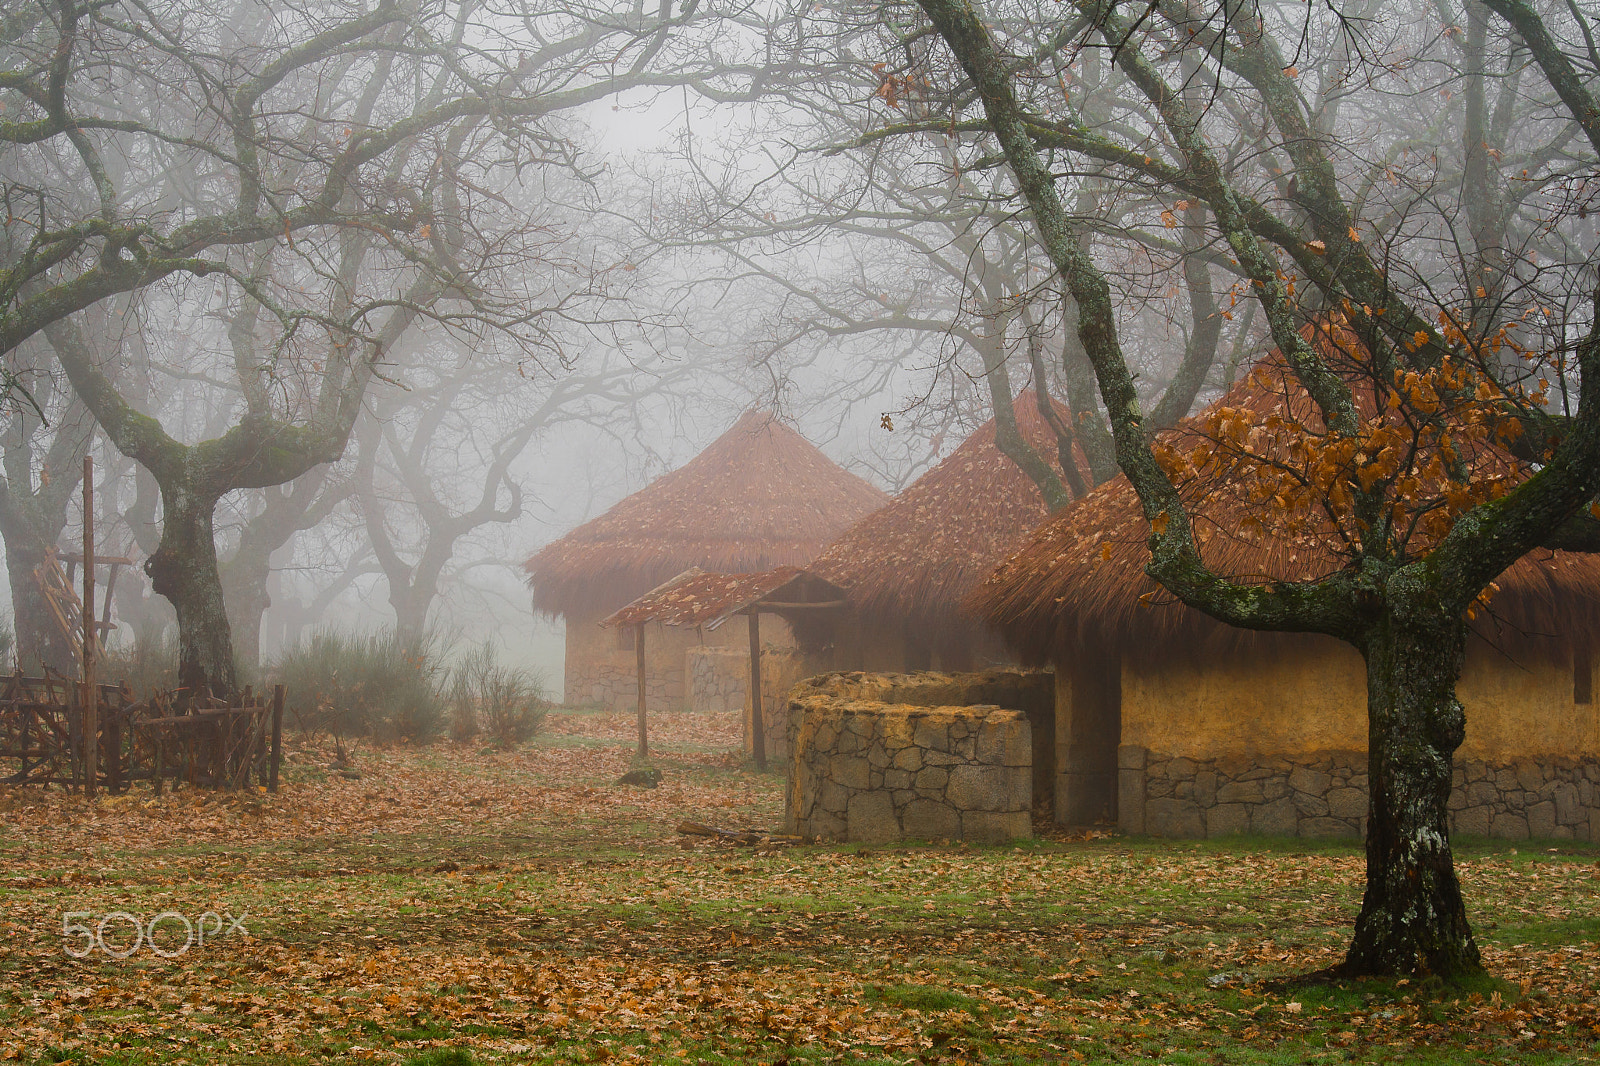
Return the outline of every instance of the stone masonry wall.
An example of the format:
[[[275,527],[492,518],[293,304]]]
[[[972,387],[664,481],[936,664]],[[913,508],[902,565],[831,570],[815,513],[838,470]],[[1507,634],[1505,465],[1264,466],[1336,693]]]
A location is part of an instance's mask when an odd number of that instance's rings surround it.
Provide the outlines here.
[[[990,705],[929,707],[861,699],[829,689],[848,689],[862,674],[813,677],[796,686],[790,698],[787,737],[792,754],[786,801],[786,831],[810,838],[870,843],[912,839],[944,839],[995,842],[1031,835],[1033,737],[1026,714]]]
[[[1368,803],[1367,756],[1360,751],[1330,751],[1295,759],[1194,759],[1149,752],[1142,747],[1124,746],[1119,750],[1119,827],[1126,832],[1165,837],[1212,837],[1240,833],[1313,837],[1364,835]],[[1600,763],[1548,757],[1500,764],[1458,759],[1449,807],[1452,833],[1518,840],[1530,837],[1600,841]]]
[[[749,653],[743,649],[727,647],[692,648],[687,652],[686,665],[689,687],[688,702],[690,710],[697,713],[720,714],[741,712],[747,706],[749,679]]]
[[[603,663],[590,663],[576,670],[569,668],[564,683],[564,703],[569,706],[603,706],[614,710],[627,711],[637,706],[637,679],[635,670],[627,670]],[[682,678],[646,673],[647,712],[675,711],[681,709],[684,701]]]
[[[744,723],[744,753],[754,755],[753,734],[749,717],[749,655],[747,650],[722,647],[690,648],[686,657],[686,674],[689,680],[688,706],[692,712],[714,714],[740,714]],[[815,665],[808,667],[805,655],[798,648],[764,646],[762,652],[763,721],[767,760],[780,763],[788,758],[786,729],[789,691],[800,679],[816,669]]]

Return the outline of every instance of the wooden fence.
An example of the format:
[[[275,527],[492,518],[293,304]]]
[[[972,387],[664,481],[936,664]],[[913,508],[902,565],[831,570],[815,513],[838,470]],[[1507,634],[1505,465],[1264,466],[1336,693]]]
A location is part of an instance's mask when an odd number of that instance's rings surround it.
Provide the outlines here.
[[[280,762],[284,688],[277,685],[269,699],[246,690],[237,701],[179,699],[178,694],[163,694],[136,703],[124,686],[98,685],[96,785],[114,792],[125,791],[136,780],[148,781],[159,794],[166,785],[237,789],[255,780],[276,792]],[[83,684],[57,676],[34,677],[16,673],[0,682],[0,776],[12,762],[16,771],[0,778],[0,783],[85,786]]]

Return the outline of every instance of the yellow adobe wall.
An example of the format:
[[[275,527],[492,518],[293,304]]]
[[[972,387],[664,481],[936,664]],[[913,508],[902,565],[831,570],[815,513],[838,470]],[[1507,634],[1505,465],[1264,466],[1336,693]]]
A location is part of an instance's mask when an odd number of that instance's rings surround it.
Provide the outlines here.
[[[570,705],[636,706],[637,653],[618,630],[601,628],[597,619],[569,620],[566,628],[564,701]],[[686,654],[690,648],[709,646],[748,649],[748,619],[735,616],[713,631],[649,623],[644,627],[648,708],[654,710],[680,710],[686,702]],[[782,619],[768,615],[761,618],[760,632],[763,643],[784,647],[793,646],[793,635]]]
[[[1204,663],[1176,662],[1157,670],[1123,663],[1121,745],[1200,758],[1234,755],[1293,756],[1333,750],[1360,751],[1366,748],[1366,698],[1364,665],[1357,651],[1330,638],[1305,638],[1279,654],[1217,656]],[[1571,655],[1523,656],[1517,661],[1474,640],[1458,690],[1467,716],[1466,738],[1457,758],[1497,761],[1548,754],[1572,757],[1600,754],[1600,728],[1595,704],[1575,704]]]

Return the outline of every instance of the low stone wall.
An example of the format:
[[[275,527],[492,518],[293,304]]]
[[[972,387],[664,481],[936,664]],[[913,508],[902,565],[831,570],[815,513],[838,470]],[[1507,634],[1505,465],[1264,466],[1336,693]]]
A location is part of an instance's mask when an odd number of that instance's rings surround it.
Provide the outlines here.
[[[568,706],[601,706],[614,710],[626,711],[637,707],[637,673],[606,664],[590,664],[576,670],[568,669],[564,686],[564,703]],[[646,673],[647,711],[673,711],[682,709],[684,701],[684,684],[681,676]]]
[[[1056,700],[1054,674],[1044,671],[996,668],[982,671],[959,673],[928,671],[913,673],[884,673],[848,672],[825,674],[813,679],[815,690],[840,698],[927,707],[988,705],[1021,711],[1029,722],[1032,746],[1033,788],[1032,807],[1045,809],[1051,802],[1055,786]],[[800,692],[790,693],[789,707]]]
[[[729,647],[702,647],[690,649],[686,654],[686,672],[688,679],[688,703],[690,711],[713,714],[738,713],[747,707],[749,680],[749,654],[746,650]]]
[[[990,704],[922,706],[856,697],[855,693],[868,691],[886,694],[908,691],[903,684],[880,682],[882,675],[836,674],[810,678],[794,687],[789,703],[787,735],[792,757],[786,801],[786,831],[810,838],[870,843],[912,839],[953,839],[995,842],[1031,835],[1033,736],[1026,714]],[[940,691],[953,696],[963,694],[959,682]]]
[[[1119,827],[1126,832],[1165,837],[1212,837],[1249,832],[1262,835],[1319,837],[1364,835],[1368,803],[1367,755],[1358,751],[1330,751],[1295,759],[1194,759],[1149,752],[1140,746],[1119,748]],[[1449,807],[1452,833],[1517,840],[1531,837],[1600,841],[1600,763],[1546,757],[1503,764],[1458,760]]]

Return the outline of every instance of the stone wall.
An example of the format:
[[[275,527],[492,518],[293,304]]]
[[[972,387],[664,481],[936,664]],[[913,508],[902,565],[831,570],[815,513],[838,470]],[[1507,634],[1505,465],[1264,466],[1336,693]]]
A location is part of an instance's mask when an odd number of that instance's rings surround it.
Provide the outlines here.
[[[1367,757],[1363,751],[1333,751],[1287,759],[1194,759],[1149,752],[1141,746],[1119,748],[1119,826],[1123,831],[1165,837],[1211,837],[1242,833],[1313,837],[1364,835],[1368,803]],[[1542,838],[1600,841],[1600,762],[1549,757],[1500,764],[1457,759],[1449,808],[1452,833],[1513,839]]]
[[[754,755],[753,738],[749,713],[749,654],[747,650],[721,647],[690,648],[686,657],[686,674],[689,681],[688,703],[690,711],[715,714],[739,714],[743,723],[743,751],[748,757]],[[798,648],[764,646],[762,652],[762,679],[766,752],[768,762],[782,762],[788,758],[787,724],[789,691],[802,677],[819,671]]]
[[[637,707],[637,671],[604,663],[586,662],[575,668],[568,666],[564,687],[564,703],[568,706],[602,706],[611,710],[626,711]],[[684,705],[684,686],[681,676],[646,673],[647,712],[676,711]]]
[[[984,688],[980,680],[964,690],[960,678],[981,678],[985,675],[941,675],[934,683],[917,683],[915,675],[832,674],[807,679],[793,688],[788,705],[787,739],[792,754],[786,801],[786,831],[810,838],[881,843],[905,839],[956,839],[993,842],[1031,835],[1034,742],[1027,714],[991,704],[926,706],[862,697],[861,692],[889,696],[919,691],[959,697]]]

